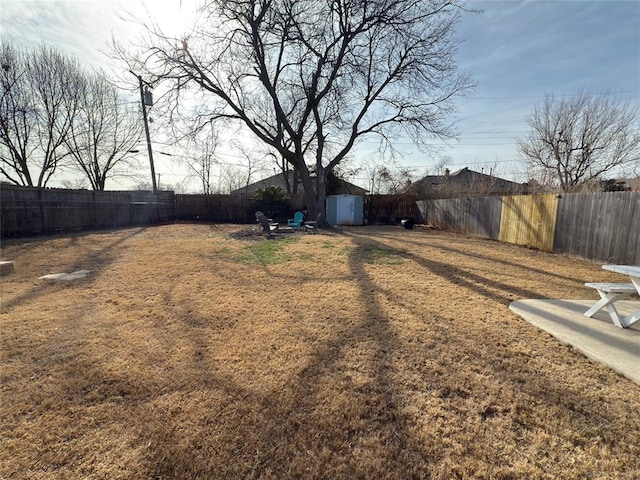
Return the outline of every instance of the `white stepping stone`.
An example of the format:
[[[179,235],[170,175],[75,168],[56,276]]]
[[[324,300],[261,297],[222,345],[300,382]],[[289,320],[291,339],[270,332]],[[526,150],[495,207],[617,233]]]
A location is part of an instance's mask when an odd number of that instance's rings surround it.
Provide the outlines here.
[[[49,274],[39,277],[39,279],[48,280],[63,280],[67,281],[71,280],[80,279],[85,277],[92,271],[88,270],[80,270],[70,273],[65,273],[65,272],[53,274]]]

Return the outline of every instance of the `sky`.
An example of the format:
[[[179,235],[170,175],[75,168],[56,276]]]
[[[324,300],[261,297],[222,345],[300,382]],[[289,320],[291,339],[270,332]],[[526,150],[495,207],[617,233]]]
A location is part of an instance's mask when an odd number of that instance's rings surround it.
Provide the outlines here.
[[[457,140],[432,142],[437,151],[427,154],[416,151],[408,138],[397,143],[396,148],[403,153],[399,163],[412,169],[416,175],[433,174],[444,156],[451,171],[466,167],[517,181],[527,181],[527,173],[518,156],[516,141],[527,133],[526,115],[548,94],[567,97],[583,90],[596,94],[609,93],[617,99],[640,105],[640,0],[614,1],[511,1],[471,1],[466,5],[474,11],[464,14],[457,30],[461,42],[457,55],[458,68],[470,72],[476,85],[473,91],[456,102],[458,110],[454,119],[459,135]],[[140,0],[0,0],[0,34],[18,44],[30,47],[46,42],[86,64],[106,68],[116,68],[106,54],[112,37],[124,43],[136,40],[140,26],[121,18],[126,11],[139,18],[152,18],[170,34],[188,24],[194,8],[193,0],[150,0],[148,10]],[[176,185],[184,180],[186,173],[171,157],[155,155],[155,169],[163,181]],[[374,140],[363,144],[354,154],[355,160],[379,157]],[[355,176],[352,181],[366,188],[367,178]],[[167,145],[155,145],[154,150],[171,150]],[[107,187],[115,190],[123,186],[113,183]],[[228,161],[238,162],[238,155],[231,155]]]

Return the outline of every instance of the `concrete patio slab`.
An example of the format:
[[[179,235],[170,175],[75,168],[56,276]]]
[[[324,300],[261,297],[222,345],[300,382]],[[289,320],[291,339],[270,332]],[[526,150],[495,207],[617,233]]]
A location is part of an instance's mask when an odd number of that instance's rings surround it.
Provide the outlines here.
[[[552,335],[564,343],[571,345],[592,359],[602,363],[640,385],[640,322],[624,329],[614,326],[606,310],[599,311],[590,319],[582,314],[593,305],[596,300],[571,300],[527,299],[512,302],[509,308],[528,322]],[[621,315],[627,315],[640,307],[640,301],[618,301],[616,307]]]

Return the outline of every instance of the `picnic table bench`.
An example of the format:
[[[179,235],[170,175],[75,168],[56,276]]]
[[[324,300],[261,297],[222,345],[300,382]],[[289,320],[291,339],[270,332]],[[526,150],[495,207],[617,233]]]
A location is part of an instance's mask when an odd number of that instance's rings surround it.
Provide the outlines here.
[[[603,269],[609,270],[615,272],[628,275],[631,279],[631,283],[585,283],[585,286],[596,289],[600,296],[600,300],[584,313],[585,316],[591,317],[602,308],[606,308],[614,324],[621,328],[627,328],[640,319],[640,308],[625,317],[621,317],[614,305],[616,301],[629,297],[635,294],[640,295],[640,266],[616,265],[603,265]]]

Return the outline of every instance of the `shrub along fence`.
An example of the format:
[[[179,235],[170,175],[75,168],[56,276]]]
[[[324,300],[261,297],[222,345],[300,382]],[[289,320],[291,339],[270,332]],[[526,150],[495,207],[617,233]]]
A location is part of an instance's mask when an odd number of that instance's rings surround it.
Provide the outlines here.
[[[0,233],[2,237],[23,236],[50,233],[54,233],[161,223],[175,220],[176,216],[175,197],[173,192],[159,192],[156,196],[151,192],[129,191],[112,191],[104,192],[84,190],[44,189],[21,187],[3,184],[0,188]]]
[[[417,201],[418,207],[425,222],[439,229],[480,236],[540,249],[546,251],[568,254],[602,262],[640,265],[640,192],[610,192],[606,193],[584,193],[556,195],[541,195],[498,197],[481,197]]]

